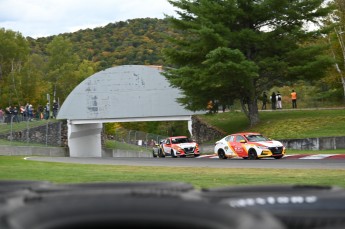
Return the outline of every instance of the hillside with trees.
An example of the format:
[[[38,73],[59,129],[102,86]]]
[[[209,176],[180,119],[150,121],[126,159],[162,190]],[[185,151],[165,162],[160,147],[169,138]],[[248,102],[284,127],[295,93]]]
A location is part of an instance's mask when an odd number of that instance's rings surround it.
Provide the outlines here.
[[[47,103],[47,95],[62,104],[67,96],[81,81],[95,73],[113,66],[130,64],[157,65],[176,68],[177,72],[170,71],[168,75],[172,84],[186,91],[188,96],[180,101],[192,110],[196,110],[206,106],[209,100],[220,101],[226,105],[249,112],[255,110],[255,104],[261,104],[261,91],[273,92],[278,90],[282,93],[285,104],[289,104],[289,93],[294,87],[299,93],[299,107],[335,106],[344,105],[345,85],[344,75],[345,69],[345,41],[344,0],[334,0],[329,7],[319,8],[323,0],[285,1],[262,1],[262,5],[246,5],[244,0],[238,7],[231,1],[200,1],[200,5],[193,5],[190,0],[184,1],[169,1],[181,9],[182,20],[170,18],[163,19],[145,18],[110,23],[106,26],[34,39],[30,37],[23,37],[21,33],[0,28],[0,108],[24,105],[31,102],[35,109]],[[308,20],[313,21],[317,17],[321,18],[325,26],[311,33],[304,33],[302,29],[302,21]],[[161,128],[157,123],[136,125],[128,124],[129,128],[157,130]],[[272,25],[270,32],[252,29],[264,25]],[[257,121],[252,113],[253,124]]]
[[[137,65],[163,65],[163,61],[162,50],[170,45],[165,38],[177,35],[168,25],[168,20],[147,18],[135,19],[111,23],[103,27],[92,29],[81,30],[74,33],[67,33],[58,35],[71,42],[73,52],[77,54],[81,60],[89,61],[97,64],[96,72],[113,66],[130,64]],[[31,40],[31,45],[33,52],[40,54],[47,54],[47,45],[56,37],[50,37],[46,38],[40,38],[36,40]]]
[[[166,37],[177,36],[169,26],[167,20],[145,18],[111,23],[105,26],[92,29],[81,30],[73,33],[66,33],[53,36],[35,39],[29,37],[25,38],[18,32],[2,29],[0,31],[0,85],[0,107],[4,108],[10,105],[24,105],[28,102],[36,106],[45,104],[47,100],[47,94],[63,103],[68,94],[83,80],[95,73],[113,66],[133,64],[148,65],[163,65],[162,49],[169,46]]]

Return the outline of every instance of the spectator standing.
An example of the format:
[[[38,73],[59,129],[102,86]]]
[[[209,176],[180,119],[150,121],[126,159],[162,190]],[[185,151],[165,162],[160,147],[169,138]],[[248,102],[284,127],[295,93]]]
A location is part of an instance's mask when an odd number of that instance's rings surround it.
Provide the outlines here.
[[[50,105],[51,104],[47,103],[44,110],[45,110],[45,119],[48,120],[50,115]]]
[[[276,95],[277,99],[276,98],[277,102],[276,100],[277,104],[277,109],[282,109],[282,97],[279,91],[278,91]]]
[[[19,112],[16,106],[14,107],[13,108],[12,112],[13,118],[13,122],[15,122],[19,123],[20,121],[18,116]]]
[[[32,104],[29,104],[28,107],[28,112],[27,110],[28,114],[28,120],[31,121],[32,121],[33,117],[33,108]]]
[[[44,119],[44,110],[42,105],[38,105],[37,112],[38,110],[39,116],[38,114],[39,118],[40,119],[42,119],[40,120]]]
[[[291,98],[292,104],[292,108],[297,108],[297,93],[293,90],[292,89]]]
[[[12,110],[11,106],[10,106],[6,108],[5,111],[5,122],[8,124],[12,123],[11,122],[11,110]]]
[[[4,121],[4,113],[2,109],[0,107],[0,123],[3,123]]]
[[[268,97],[266,93],[267,92],[263,92],[262,102],[263,102],[262,106],[262,110],[266,110],[266,106]]]
[[[207,105],[207,109],[209,112],[211,114],[213,110],[213,102],[210,100]]]
[[[26,116],[25,111],[25,107],[24,106],[20,106],[20,119],[21,121],[25,121],[25,114]]]
[[[29,107],[30,105],[31,104],[27,103],[24,108],[25,112],[24,110],[24,117],[25,121],[30,121],[29,111]]]
[[[55,99],[53,102],[53,117],[56,118],[57,116],[58,111],[59,107],[58,103],[57,103]]]
[[[270,97],[272,105],[272,110],[275,110],[276,108],[276,98],[277,100],[275,92],[272,92],[271,96]]]

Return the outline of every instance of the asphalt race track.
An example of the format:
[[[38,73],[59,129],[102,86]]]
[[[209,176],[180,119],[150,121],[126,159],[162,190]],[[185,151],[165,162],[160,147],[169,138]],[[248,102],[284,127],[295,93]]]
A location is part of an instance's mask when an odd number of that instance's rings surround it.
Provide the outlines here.
[[[281,159],[269,159],[271,158],[255,160],[233,159],[219,159],[215,157],[209,157],[202,156],[199,158],[173,158],[169,157],[163,158],[130,158],[126,157],[100,158],[82,158],[60,157],[26,157],[25,160],[33,160],[51,162],[71,163],[90,164],[119,165],[144,166],[155,166],[178,167],[194,167],[217,168],[256,168],[303,169],[345,169],[345,155],[324,155],[295,155],[287,156]]]

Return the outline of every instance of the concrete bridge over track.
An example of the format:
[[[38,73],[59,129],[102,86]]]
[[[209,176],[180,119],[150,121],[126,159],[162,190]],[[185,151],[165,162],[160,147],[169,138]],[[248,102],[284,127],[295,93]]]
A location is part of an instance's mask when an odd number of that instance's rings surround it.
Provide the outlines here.
[[[191,133],[192,121],[192,115],[197,114],[186,109],[177,103],[177,98],[181,97],[181,93],[177,88],[173,88],[162,74],[162,68],[155,66],[131,65],[125,65],[107,69],[91,76],[78,85],[70,94],[64,102],[58,114],[57,119],[66,119],[68,123],[68,144],[71,157],[102,157],[101,140],[102,123],[119,122],[160,121],[176,121],[183,120],[188,121],[188,128]]]

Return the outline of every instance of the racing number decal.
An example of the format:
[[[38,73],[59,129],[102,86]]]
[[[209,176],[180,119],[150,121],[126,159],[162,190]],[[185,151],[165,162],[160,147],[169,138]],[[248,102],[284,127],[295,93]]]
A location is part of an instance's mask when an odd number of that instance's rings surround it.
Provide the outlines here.
[[[244,144],[245,143],[233,142],[232,147],[233,145],[234,152],[238,155],[236,156],[242,157],[246,157],[247,155],[247,151]]]
[[[236,148],[234,149],[229,141],[228,143],[227,141],[227,145],[229,145],[225,147],[225,149],[227,152],[229,148],[230,152],[229,153],[233,154],[237,156],[238,156],[237,151],[236,153]]]

